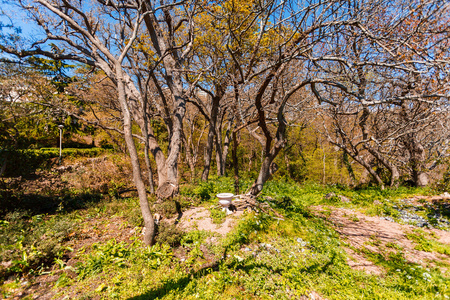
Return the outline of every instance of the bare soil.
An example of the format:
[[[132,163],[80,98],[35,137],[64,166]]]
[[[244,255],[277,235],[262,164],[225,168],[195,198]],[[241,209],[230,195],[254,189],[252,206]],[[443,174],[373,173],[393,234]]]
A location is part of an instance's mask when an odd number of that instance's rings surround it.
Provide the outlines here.
[[[397,250],[388,246],[393,244],[401,248],[406,260],[410,262],[419,264],[425,267],[431,265],[435,265],[436,262],[450,262],[450,256],[437,253],[421,251],[414,249],[415,245],[412,241],[407,238],[406,234],[412,231],[415,227],[411,225],[404,225],[382,219],[378,217],[367,216],[360,212],[354,210],[342,208],[332,208],[331,215],[327,216],[324,213],[324,207],[318,206],[313,208],[317,215],[325,218],[332,223],[335,229],[349,246],[345,248],[349,256],[348,263],[353,269],[363,270],[368,273],[378,275],[382,274],[384,270],[370,261],[363,255],[355,252],[353,249],[361,249],[365,248],[372,252],[379,253],[391,252]],[[450,244],[450,232],[441,230],[424,228],[424,232],[433,233],[439,238],[438,242],[445,244]],[[441,267],[442,271],[447,271],[446,268]]]
[[[188,231],[193,229],[202,230],[218,233],[224,235],[231,231],[237,221],[243,213],[243,211],[237,211],[230,215],[228,215],[224,222],[220,224],[215,224],[210,216],[210,212],[206,209],[202,207],[196,207],[188,210],[184,212],[180,220],[179,225],[182,228]]]

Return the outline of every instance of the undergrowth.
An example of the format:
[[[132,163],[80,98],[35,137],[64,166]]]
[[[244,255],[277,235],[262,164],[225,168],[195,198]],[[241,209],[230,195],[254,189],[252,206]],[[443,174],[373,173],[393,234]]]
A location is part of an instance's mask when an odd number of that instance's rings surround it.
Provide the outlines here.
[[[403,249],[394,243],[385,246],[390,250],[381,253],[355,249],[382,269],[382,275],[370,274],[350,268],[347,263],[346,245],[329,222],[313,213],[312,206],[323,205],[325,215],[337,207],[346,207],[374,214],[396,216],[394,206],[398,200],[416,194],[429,194],[429,189],[383,189],[371,188],[356,190],[341,186],[324,186],[311,183],[299,185],[289,181],[270,181],[258,200],[266,203],[282,215],[282,219],[262,213],[246,212],[238,221],[232,232],[224,236],[197,230],[185,232],[175,226],[160,223],[156,246],[147,247],[142,244],[140,235],[143,224],[137,199],[133,197],[121,198],[119,193],[107,194],[103,200],[91,202],[80,208],[42,215],[11,212],[0,220],[1,262],[11,262],[7,274],[24,274],[39,275],[40,268],[57,276],[51,287],[54,298],[153,299],[299,299],[319,295],[327,299],[447,299],[450,295],[450,275],[435,266],[424,267],[406,261]],[[221,210],[214,208],[217,204],[216,193],[233,192],[234,186],[233,178],[216,178],[211,181],[185,185],[180,188],[180,195],[175,199],[182,211],[191,205],[202,205],[210,209],[214,218],[218,224],[226,218]],[[86,221],[98,220],[98,232],[104,232],[109,220],[114,217],[123,220],[120,230],[134,233],[129,241],[112,238],[83,247],[74,254],[77,264],[73,267],[65,266],[65,256],[70,250],[67,241],[78,236],[71,233],[86,227]],[[433,251],[448,255],[448,249],[423,231],[415,230],[408,237],[423,251]],[[2,297],[12,297],[18,285],[9,281],[2,288]],[[173,202],[160,207],[168,217],[176,215]],[[325,198],[329,192],[347,197],[351,202],[344,202],[337,197]],[[251,180],[242,180],[239,188],[243,191],[251,185]],[[33,260],[42,253],[46,261]]]
[[[1,220],[0,227],[0,259],[3,263],[0,269],[0,280],[12,274],[18,274],[26,272],[37,274],[47,266],[52,264],[61,257],[72,248],[64,246],[64,242],[68,240],[75,229],[75,225],[73,221],[67,218],[56,216],[37,215],[31,216],[26,212],[15,211],[6,215],[4,220]]]

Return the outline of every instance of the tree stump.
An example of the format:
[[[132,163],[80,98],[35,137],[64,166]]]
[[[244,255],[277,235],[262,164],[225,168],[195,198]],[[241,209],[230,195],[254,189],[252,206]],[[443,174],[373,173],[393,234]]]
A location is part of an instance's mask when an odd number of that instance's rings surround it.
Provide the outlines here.
[[[156,194],[158,198],[158,200],[167,199],[173,196],[176,192],[176,186],[173,184],[169,182],[165,182],[157,189]]]

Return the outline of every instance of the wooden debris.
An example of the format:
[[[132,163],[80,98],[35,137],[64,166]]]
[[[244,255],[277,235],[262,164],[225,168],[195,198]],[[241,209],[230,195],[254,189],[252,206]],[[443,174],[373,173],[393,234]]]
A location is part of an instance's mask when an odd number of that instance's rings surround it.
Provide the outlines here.
[[[243,194],[235,196],[237,199],[232,201],[234,202],[231,204],[235,206],[237,210],[244,210],[248,208],[249,208],[255,211],[261,211],[269,215],[271,215],[271,213],[276,216],[276,219],[281,220],[279,219],[284,220],[284,217],[272,208],[270,207],[268,203],[262,203],[257,201],[254,196],[253,196],[247,194]]]

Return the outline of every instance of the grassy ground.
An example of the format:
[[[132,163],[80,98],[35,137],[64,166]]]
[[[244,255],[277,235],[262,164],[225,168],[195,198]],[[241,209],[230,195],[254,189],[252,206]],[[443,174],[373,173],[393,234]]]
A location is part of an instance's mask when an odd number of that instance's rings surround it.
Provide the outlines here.
[[[382,274],[375,275],[351,268],[347,263],[348,254],[344,249],[349,247],[325,216],[336,208],[347,208],[372,216],[389,216],[398,220],[397,207],[402,199],[415,195],[432,194],[431,190],[404,188],[382,191],[376,188],[353,190],[345,187],[310,184],[299,185],[292,182],[273,181],[267,184],[261,199],[271,199],[270,205],[284,217],[284,221],[263,213],[247,212],[233,230],[224,237],[201,231],[182,232],[176,228],[166,229],[164,238],[153,247],[145,247],[141,242],[142,221],[139,216],[137,198],[119,196],[117,185],[103,190],[89,191],[80,188],[46,198],[60,203],[47,212],[30,210],[10,211],[2,215],[0,222],[0,273],[2,277],[1,298],[15,298],[96,299],[308,299],[450,299],[450,280],[447,262],[428,262],[424,265],[407,262],[401,248],[390,244],[390,251],[378,252],[354,249],[383,269]],[[226,217],[212,208],[215,193],[233,190],[232,178],[215,178],[209,182],[182,186],[179,201],[183,209],[193,205],[212,209],[215,222],[219,223]],[[431,252],[440,252],[449,259],[448,246],[439,243],[421,229],[416,229],[409,237],[417,246]],[[352,199],[347,203],[334,196],[324,198],[329,192]],[[171,203],[162,208],[166,216],[175,213]],[[325,206],[323,214],[315,214],[312,207]],[[243,190],[249,185],[250,181],[242,181]]]

